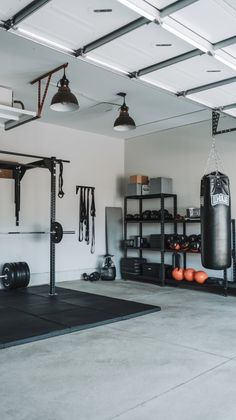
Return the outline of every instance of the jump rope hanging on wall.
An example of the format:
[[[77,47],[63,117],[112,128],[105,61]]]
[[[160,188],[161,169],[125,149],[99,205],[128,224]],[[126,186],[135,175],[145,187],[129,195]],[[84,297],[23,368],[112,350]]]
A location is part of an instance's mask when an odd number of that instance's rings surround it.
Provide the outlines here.
[[[80,186],[76,185],[76,192],[79,196],[79,234],[78,238],[79,242],[86,241],[87,245],[91,244],[90,248],[90,252],[93,253],[95,252],[95,219],[96,215],[95,198],[95,187],[85,186]],[[90,220],[91,222],[91,229],[90,226]]]
[[[202,247],[201,254],[203,266],[210,269],[219,270],[225,269],[231,267],[231,207],[230,186],[229,179],[224,170],[223,165],[216,147],[215,137],[219,118],[213,113],[212,122],[212,144],[207,163],[205,173],[201,180],[200,204],[201,206],[201,231]]]

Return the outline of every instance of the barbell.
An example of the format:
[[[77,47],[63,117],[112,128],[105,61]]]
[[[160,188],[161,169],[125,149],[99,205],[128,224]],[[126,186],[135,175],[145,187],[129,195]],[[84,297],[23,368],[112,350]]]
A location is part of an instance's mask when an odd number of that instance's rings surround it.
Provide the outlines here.
[[[74,230],[68,231],[64,231],[62,225],[58,222],[53,222],[51,226],[52,228],[53,229],[49,232],[43,231],[14,231],[4,232],[0,232],[1,235],[6,235],[4,234],[12,235],[33,234],[38,235],[42,234],[51,235],[52,240],[54,243],[58,243],[61,242],[62,239],[64,234],[75,234],[75,232]]]
[[[5,263],[3,266],[2,271],[2,275],[0,275],[0,277],[2,280],[3,287],[6,289],[14,289],[28,286],[30,279],[30,270],[28,264],[25,262],[17,262],[13,263]]]

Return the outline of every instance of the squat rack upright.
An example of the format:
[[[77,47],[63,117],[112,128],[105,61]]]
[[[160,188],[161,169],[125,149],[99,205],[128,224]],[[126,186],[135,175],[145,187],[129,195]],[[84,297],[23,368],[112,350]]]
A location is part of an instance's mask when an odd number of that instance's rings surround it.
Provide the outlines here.
[[[40,159],[33,162],[28,163],[8,162],[0,162],[0,169],[12,169],[15,182],[15,194],[16,216],[16,223],[18,226],[18,215],[20,207],[20,182],[27,170],[37,168],[44,168],[49,170],[51,175],[50,178],[50,275],[49,296],[56,296],[55,277],[55,243],[53,240],[52,227],[56,220],[56,164],[69,163],[71,162],[68,160],[58,159],[55,157],[47,157],[35,155],[0,150],[0,154],[25,157],[27,158]]]

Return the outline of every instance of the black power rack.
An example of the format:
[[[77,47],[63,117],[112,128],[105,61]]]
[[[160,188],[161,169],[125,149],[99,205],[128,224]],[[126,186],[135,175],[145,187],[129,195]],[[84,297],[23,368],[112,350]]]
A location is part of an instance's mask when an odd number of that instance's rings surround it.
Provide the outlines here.
[[[20,197],[20,183],[23,177],[27,171],[36,168],[41,168],[48,169],[50,172],[50,239],[50,280],[49,293],[52,297],[56,294],[55,289],[55,243],[53,239],[53,233],[52,235],[53,226],[56,221],[56,170],[57,164],[70,163],[70,161],[61,159],[57,159],[56,157],[47,157],[35,155],[0,150],[0,154],[16,156],[30,158],[39,160],[27,163],[9,162],[0,162],[0,169],[9,169],[13,171],[13,176],[15,183],[15,207],[16,225],[19,225]]]
[[[124,222],[124,240],[127,241],[128,229],[128,225],[134,223],[139,225],[139,236],[143,237],[143,224],[160,224],[161,244],[161,248],[139,247],[134,247],[124,246],[124,256],[127,257],[129,250],[136,250],[139,254],[139,258],[143,258],[143,252],[148,251],[155,251],[160,253],[160,278],[156,278],[129,273],[125,273],[123,277],[124,279],[156,284],[162,286],[171,286],[218,293],[229,294],[236,294],[236,248],[235,225],[235,220],[231,220],[232,234],[232,281],[228,281],[227,270],[223,270],[223,278],[210,277],[203,285],[200,285],[195,282],[182,281],[178,282],[167,277],[165,273],[165,254],[168,253],[176,254],[171,250],[165,248],[165,228],[166,224],[171,224],[173,227],[173,233],[178,233],[178,226],[182,225],[182,229],[183,234],[186,234],[188,224],[200,223],[200,219],[176,219],[177,213],[177,195],[173,194],[148,194],[146,195],[126,196],[124,200],[124,213],[125,217]],[[147,200],[150,199],[160,199],[160,220],[142,220],[143,204],[143,200]],[[137,200],[139,209],[139,218],[132,220],[127,218],[128,200]],[[173,219],[169,220],[165,220],[165,199],[172,199],[173,203]],[[178,253],[183,253],[183,267],[186,268],[187,262],[187,255],[190,254],[200,255],[200,253],[179,250]]]

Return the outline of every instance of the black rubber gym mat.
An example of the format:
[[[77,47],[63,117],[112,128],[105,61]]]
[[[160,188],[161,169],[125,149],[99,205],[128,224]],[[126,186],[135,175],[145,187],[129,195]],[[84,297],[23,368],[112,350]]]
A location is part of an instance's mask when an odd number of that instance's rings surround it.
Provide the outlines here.
[[[52,297],[48,295],[49,291],[49,287],[44,285],[9,291],[4,290],[0,290],[0,348],[4,348],[16,345],[34,341],[93,327],[155,312],[160,310],[159,306],[148,305],[136,302],[119,299],[68,289],[57,287],[57,295]]]

